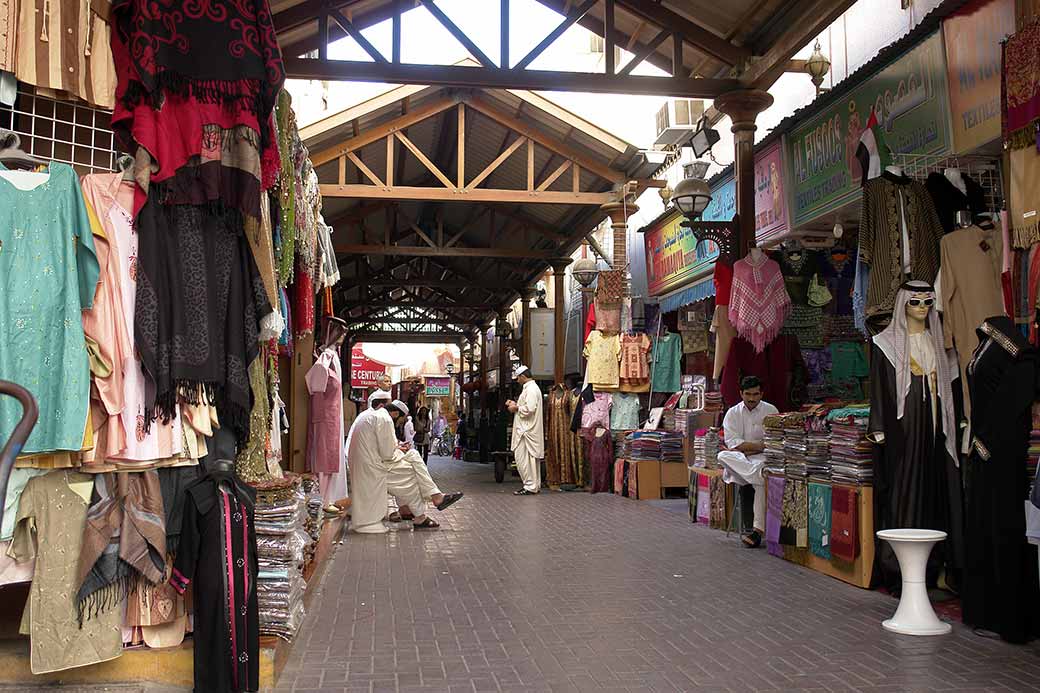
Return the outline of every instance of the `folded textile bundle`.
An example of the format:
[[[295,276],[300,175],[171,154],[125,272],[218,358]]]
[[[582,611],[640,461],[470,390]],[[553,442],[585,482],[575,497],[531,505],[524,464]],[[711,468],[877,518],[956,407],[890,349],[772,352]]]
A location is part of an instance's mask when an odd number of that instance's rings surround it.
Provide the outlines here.
[[[785,468],[784,433],[784,415],[766,416],[763,422],[764,430],[764,438],[763,442],[765,449],[764,453],[766,458],[765,471],[774,474],[783,474]]]
[[[683,435],[669,431],[653,431],[639,430],[627,434],[625,443],[626,453],[626,459],[635,460],[645,460],[675,462],[683,462]]]
[[[303,480],[300,476],[288,474],[284,479],[269,481],[258,486],[255,513],[255,525],[259,568],[256,583],[259,611],[259,629],[261,635],[273,635],[291,641],[303,620],[303,600],[305,585],[302,574],[306,547],[315,541],[305,529],[307,501],[304,495]]]
[[[870,484],[873,478],[872,444],[866,437],[866,429],[868,424],[869,407],[851,407],[844,409],[832,411],[828,416],[831,431],[829,440],[832,481],[857,485]]]

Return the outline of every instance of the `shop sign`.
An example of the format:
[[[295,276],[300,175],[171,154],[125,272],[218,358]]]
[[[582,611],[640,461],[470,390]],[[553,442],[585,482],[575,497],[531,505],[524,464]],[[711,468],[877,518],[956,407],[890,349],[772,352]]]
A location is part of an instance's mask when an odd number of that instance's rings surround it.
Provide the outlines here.
[[[681,225],[685,218],[676,211],[662,223],[644,234],[645,253],[649,293],[654,296],[659,296],[681,287],[693,280],[701,277],[719,255],[719,248],[713,241],[698,243],[691,230]],[[701,217],[706,221],[729,221],[735,213],[735,179],[730,178],[712,189],[712,200]]]
[[[1001,42],[1016,31],[1015,0],[973,0],[952,15],[945,19],[943,23],[951,107],[954,151],[959,154],[972,151],[1000,137],[1001,127],[1000,92],[1001,70]]]
[[[788,228],[787,205],[783,181],[783,149],[780,140],[755,155],[755,217],[756,238],[759,243],[784,235]]]
[[[369,388],[378,386],[380,378],[386,374],[386,366],[365,356],[361,344],[352,346],[350,369],[351,375],[351,387],[360,388]]]
[[[859,139],[872,111],[876,112],[888,148],[893,154],[946,155],[952,149],[945,64],[941,34],[937,31],[818,114],[792,130],[787,139],[786,147],[791,173],[792,198],[791,222],[796,227],[836,210],[860,198],[861,168],[856,156]]]
[[[446,397],[450,396],[451,384],[451,377],[425,377],[425,393],[427,397]]]

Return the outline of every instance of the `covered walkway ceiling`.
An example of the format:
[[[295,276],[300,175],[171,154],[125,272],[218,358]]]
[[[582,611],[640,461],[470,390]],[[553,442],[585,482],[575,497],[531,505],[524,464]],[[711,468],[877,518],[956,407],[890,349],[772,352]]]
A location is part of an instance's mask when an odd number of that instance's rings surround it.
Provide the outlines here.
[[[561,15],[559,25],[524,56],[510,50],[510,0],[497,0],[501,7],[499,28],[501,55],[489,56],[440,7],[437,0],[273,0],[274,19],[289,76],[294,78],[456,86],[644,94],[710,99],[740,86],[766,89],[790,66],[790,58],[842,14],[855,0],[536,0]],[[401,12],[423,5],[469,52],[475,62],[473,66],[401,63]],[[579,25],[604,38],[604,73],[534,70],[529,66],[572,25]],[[345,37],[351,35],[370,56],[370,61],[328,60],[327,44]],[[388,20],[393,22],[391,55],[382,54],[360,33],[363,29]],[[632,75],[633,69],[644,61],[662,69],[668,76]],[[635,56],[623,65],[615,64],[615,46]],[[496,0],[470,0],[491,3]]]
[[[481,90],[402,86],[306,127],[301,132],[319,175],[326,221],[335,229],[334,240],[342,276],[336,305],[355,335],[393,334],[403,338],[457,342],[485,324],[542,275],[556,258],[567,257],[606,215],[601,206],[644,190],[653,167],[637,148],[534,93],[518,90]]]
[[[379,82],[405,85],[304,128],[302,133],[319,174],[326,220],[332,226],[342,277],[337,305],[356,339],[455,342],[472,335],[533,284],[557,258],[567,257],[606,215],[602,205],[636,197],[649,185],[654,167],[632,146],[529,90],[559,90],[713,98],[739,88],[766,89],[786,70],[799,68],[790,59],[855,1],[851,0],[536,0],[561,14],[558,26],[524,56],[510,51],[509,0],[499,0],[501,55],[490,57],[444,13],[437,0],[274,0],[275,22],[290,77]],[[401,14],[422,5],[471,55],[455,65],[401,63]],[[601,73],[534,70],[529,67],[547,47],[575,24],[604,37],[605,70]],[[369,54],[370,61],[329,60],[328,44],[349,35]],[[361,30],[388,20],[392,23],[392,49],[386,56],[367,41]],[[633,75],[633,69],[645,62],[662,69],[667,76]],[[625,65],[615,64],[615,47],[634,55]]]

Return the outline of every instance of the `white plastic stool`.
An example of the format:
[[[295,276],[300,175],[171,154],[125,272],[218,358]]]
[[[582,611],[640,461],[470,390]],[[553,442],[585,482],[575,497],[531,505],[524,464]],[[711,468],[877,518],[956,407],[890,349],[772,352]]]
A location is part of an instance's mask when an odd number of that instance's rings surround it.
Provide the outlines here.
[[[891,544],[899,563],[902,580],[902,593],[895,615],[881,624],[886,630],[907,635],[940,635],[949,633],[952,629],[951,625],[938,619],[929,600],[926,584],[926,571],[927,561],[934,544],[945,539],[948,533],[942,531],[917,529],[894,529],[877,531],[877,537]]]

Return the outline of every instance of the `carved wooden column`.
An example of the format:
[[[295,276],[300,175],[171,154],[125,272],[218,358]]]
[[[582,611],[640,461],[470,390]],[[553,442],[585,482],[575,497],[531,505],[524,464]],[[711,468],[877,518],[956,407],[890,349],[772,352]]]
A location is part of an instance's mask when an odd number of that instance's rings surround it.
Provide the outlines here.
[[[612,238],[613,257],[611,262],[613,269],[625,271],[626,277],[624,287],[624,293],[628,296],[629,288],[627,278],[629,274],[627,251],[627,241],[628,233],[627,218],[633,216],[640,208],[632,201],[604,204],[600,209],[609,216],[613,233]]]
[[[560,258],[550,262],[554,272],[554,382],[561,385],[564,381],[566,348],[565,312],[565,304],[566,268],[571,262],[571,258]]]
[[[742,89],[722,94],[714,100],[714,107],[731,118],[735,144],[736,204],[740,227],[734,250],[738,259],[745,256],[749,248],[755,246],[755,191],[754,168],[754,135],[757,128],[755,122],[757,115],[771,106],[774,98],[766,91],[754,89]]]

